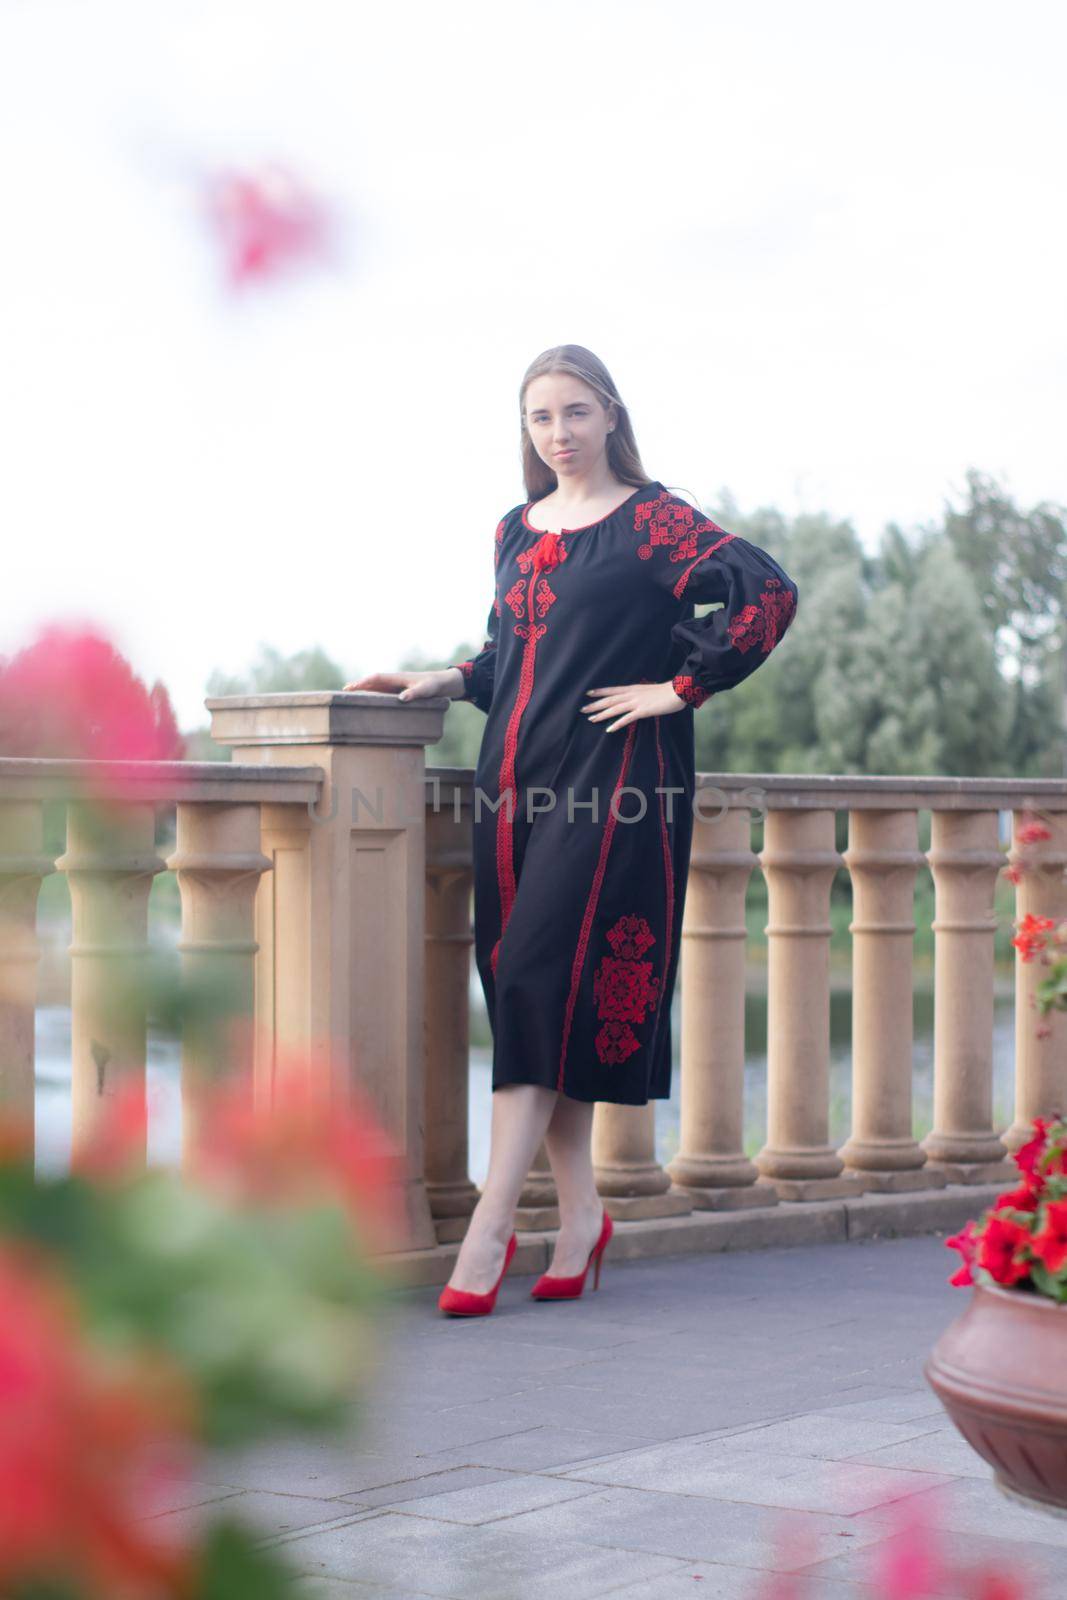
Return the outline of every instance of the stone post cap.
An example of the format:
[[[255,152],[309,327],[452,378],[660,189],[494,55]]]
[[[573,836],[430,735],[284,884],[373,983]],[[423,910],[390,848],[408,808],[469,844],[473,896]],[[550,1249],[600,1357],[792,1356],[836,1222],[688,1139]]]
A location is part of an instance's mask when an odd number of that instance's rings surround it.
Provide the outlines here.
[[[211,737],[221,745],[234,748],[292,745],[334,746],[347,745],[424,746],[440,740],[450,699],[444,695],[402,703],[397,694],[365,690],[348,692],[329,690],[289,692],[239,696],[209,697],[203,702],[211,715]]]

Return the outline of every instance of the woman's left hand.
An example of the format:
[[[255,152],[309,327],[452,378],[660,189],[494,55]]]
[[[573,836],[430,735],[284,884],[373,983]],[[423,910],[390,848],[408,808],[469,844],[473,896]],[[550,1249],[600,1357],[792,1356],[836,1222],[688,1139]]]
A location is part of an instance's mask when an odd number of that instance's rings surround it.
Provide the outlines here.
[[[590,722],[600,722],[609,717],[617,718],[605,728],[605,732],[612,732],[642,718],[674,713],[685,709],[686,701],[676,694],[670,681],[663,683],[644,683],[616,686],[600,686],[586,691],[591,701],[580,708]]]

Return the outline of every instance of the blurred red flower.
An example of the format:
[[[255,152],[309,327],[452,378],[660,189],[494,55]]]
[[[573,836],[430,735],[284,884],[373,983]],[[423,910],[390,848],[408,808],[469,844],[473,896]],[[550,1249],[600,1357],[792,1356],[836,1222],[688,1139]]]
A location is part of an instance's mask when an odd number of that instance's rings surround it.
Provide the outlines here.
[[[165,687],[157,681],[150,691],[108,639],[93,629],[50,625],[28,647],[0,664],[0,755],[7,757],[61,757],[97,761],[177,760],[183,756],[184,746]]]
[[[1029,845],[1048,840],[1052,837],[1050,829],[1037,819],[1025,821],[1019,828],[1016,837],[1018,842],[1023,845]]]
[[[223,1080],[198,1086],[192,1093],[186,1170],[191,1178],[204,1182],[247,1204],[289,1203],[319,1199],[338,1201],[349,1211],[373,1254],[394,1247],[401,1220],[400,1193],[404,1176],[403,1158],[381,1127],[366,1098],[350,1083],[342,1093],[335,1087],[348,1077],[326,1048],[275,1048],[273,1081],[269,1090],[258,1095],[250,1068],[242,1065]]]
[[[1028,962],[1045,947],[1046,942],[1045,933],[1054,927],[1054,919],[1028,913],[1017,925],[1019,930],[1010,943],[1020,951],[1024,964]]]
[[[125,1358],[120,1370],[106,1369],[84,1344],[73,1303],[59,1279],[28,1255],[0,1245],[0,1443],[0,1585],[5,1593],[29,1580],[67,1582],[93,1600],[142,1600],[177,1591],[189,1562],[185,1549],[144,1517],[157,1508],[161,1488],[188,1480],[192,1459],[189,1441],[193,1407],[185,1380],[164,1362]]]
[[[274,163],[255,172],[222,171],[209,177],[206,196],[206,214],[223,252],[226,272],[230,282],[238,288],[251,282],[273,279],[293,265],[326,255],[330,223],[324,206],[291,171]]]

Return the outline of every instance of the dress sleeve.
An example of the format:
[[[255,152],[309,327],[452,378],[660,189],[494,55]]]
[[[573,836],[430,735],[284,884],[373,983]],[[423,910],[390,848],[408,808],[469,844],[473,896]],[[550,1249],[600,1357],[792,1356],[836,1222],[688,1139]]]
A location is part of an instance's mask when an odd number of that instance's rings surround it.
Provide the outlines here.
[[[720,608],[697,617],[689,614],[672,626],[671,637],[687,651],[671,681],[675,692],[695,709],[712,695],[735,687],[762,664],[784,635],[797,612],[798,585],[768,553],[741,536],[730,534],[703,518],[693,532],[685,560],[675,567],[670,581],[674,596],[688,605],[722,601]]]
[[[499,629],[500,607],[499,596],[496,596],[490,609],[486,626],[486,638],[481,650],[467,660],[449,664],[462,670],[464,681],[464,694],[457,698],[474,704],[487,714],[493,698]],[[505,519],[501,519],[496,531],[494,546],[494,573],[498,570]]]

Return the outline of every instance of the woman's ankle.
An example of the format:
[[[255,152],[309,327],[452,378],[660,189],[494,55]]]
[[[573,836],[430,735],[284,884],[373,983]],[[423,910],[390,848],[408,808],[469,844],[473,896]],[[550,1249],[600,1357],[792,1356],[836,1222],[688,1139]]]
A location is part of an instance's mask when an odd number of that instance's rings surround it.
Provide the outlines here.
[[[604,1208],[601,1198],[595,1194],[592,1198],[574,1202],[560,1207],[560,1228],[584,1233],[591,1227],[595,1230],[600,1226]]]

